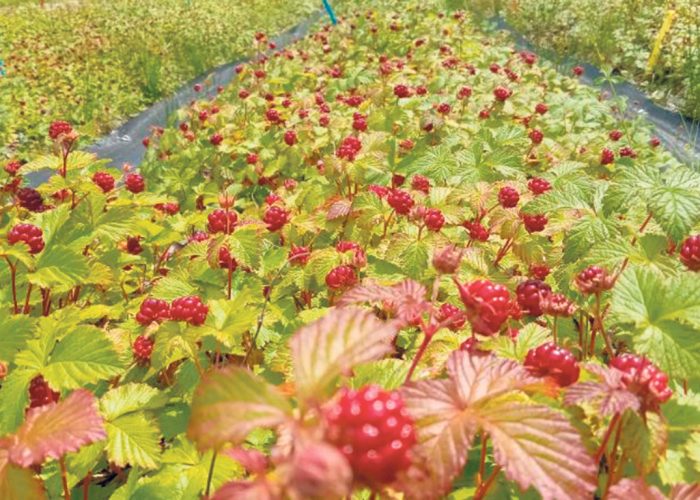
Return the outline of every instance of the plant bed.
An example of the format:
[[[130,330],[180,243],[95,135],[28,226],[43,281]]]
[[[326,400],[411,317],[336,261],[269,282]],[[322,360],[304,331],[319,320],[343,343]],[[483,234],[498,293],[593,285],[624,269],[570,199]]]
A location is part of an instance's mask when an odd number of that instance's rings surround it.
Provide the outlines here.
[[[323,26],[299,43],[254,64],[242,66],[234,83],[212,99],[198,101],[179,111],[171,126],[142,139],[148,155],[139,171],[110,169],[92,155],[76,150],[80,135],[68,123],[56,122],[48,129],[57,154],[4,166],[0,282],[0,353],[5,373],[0,394],[0,435],[6,435],[3,490],[40,493],[149,498],[164,494],[186,498],[332,498],[377,496],[507,498],[692,498],[698,496],[698,341],[700,298],[700,177],[658,146],[644,122],[618,120],[619,100],[608,101],[529,54],[515,51],[503,39],[482,35],[463,12],[440,13],[441,2],[372,2],[370,11],[340,3],[338,27]],[[48,166],[57,173],[34,191],[20,188],[25,174]]]

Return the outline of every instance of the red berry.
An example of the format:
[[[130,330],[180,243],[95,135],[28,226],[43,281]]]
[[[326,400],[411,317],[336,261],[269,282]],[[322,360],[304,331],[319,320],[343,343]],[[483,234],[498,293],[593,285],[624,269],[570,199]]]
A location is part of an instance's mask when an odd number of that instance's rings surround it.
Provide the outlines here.
[[[141,236],[128,236],[126,243],[126,249],[129,254],[136,255],[142,253],[143,249],[140,243]]]
[[[418,174],[413,176],[411,183],[411,187],[416,190],[420,191],[428,195],[430,188],[430,180],[426,177]]]
[[[576,76],[582,76],[584,73],[584,68],[581,66],[576,66],[572,69],[572,73]]]
[[[238,218],[237,212],[232,210],[216,209],[208,215],[208,231],[213,234],[218,233],[231,234],[235,228]]]
[[[689,270],[696,271],[700,271],[700,234],[687,237],[682,244],[680,252],[680,260]]]
[[[359,244],[355,242],[346,240],[341,240],[336,245],[336,250],[341,253],[344,253],[350,251],[355,251],[361,248]]]
[[[223,136],[219,133],[214,133],[210,138],[210,143],[215,146],[216,146],[220,145],[223,141]]]
[[[399,215],[407,215],[414,205],[414,200],[408,192],[398,189],[392,189],[387,198],[388,203]]]
[[[336,152],[336,156],[340,158],[344,158],[349,161],[353,161],[362,148],[361,140],[353,136],[349,136],[344,139]]]
[[[376,185],[372,184],[367,187],[367,190],[373,193],[380,198],[382,198],[386,197],[389,193],[390,189],[384,186]]]
[[[30,408],[40,407],[51,403],[58,402],[60,395],[58,392],[52,390],[48,383],[44,379],[42,375],[38,375],[31,380],[29,387]]]
[[[649,142],[649,145],[653,148],[654,148],[658,147],[661,143],[660,139],[657,137],[652,137]]]
[[[507,187],[502,187],[499,191],[498,198],[500,205],[504,208],[512,208],[518,205],[519,199],[519,194],[517,190],[511,187],[505,186]]]
[[[551,287],[542,281],[532,279],[520,283],[516,289],[517,302],[521,310],[528,315],[535,317],[542,315],[542,310],[540,304],[541,299],[551,293]]]
[[[132,352],[134,358],[138,364],[145,364],[149,363],[152,353],[155,341],[143,335],[139,335],[135,340],[132,347]]]
[[[438,113],[445,115],[450,113],[451,109],[451,106],[447,103],[442,103],[438,105],[437,109]]]
[[[171,319],[177,321],[185,321],[194,326],[202,325],[205,321],[208,313],[208,306],[202,302],[199,296],[187,296],[178,298],[172,301],[171,312]]]
[[[391,183],[392,187],[395,188],[401,186],[405,183],[405,176],[402,175],[395,172],[392,176]]]
[[[50,124],[49,129],[49,137],[53,140],[57,140],[60,136],[69,134],[73,131],[72,127],[68,122],[59,120]]]
[[[564,348],[558,346],[552,342],[548,342],[528,351],[524,364],[534,375],[545,377],[550,377],[561,387],[565,387],[573,384],[578,380],[580,373],[580,369],[577,361],[571,352]]]
[[[531,140],[533,144],[539,144],[543,141],[544,135],[542,131],[538,129],[532,129],[529,133],[529,137]]]
[[[543,231],[546,226],[548,219],[544,214],[538,214],[532,215],[526,214],[522,214],[522,219],[524,223],[526,230],[530,233]]]
[[[547,114],[548,110],[548,106],[544,103],[538,103],[535,108],[535,112],[541,115]]]
[[[637,153],[629,146],[624,146],[619,149],[619,155],[622,157],[628,157],[633,158],[633,159],[637,157]]]
[[[282,122],[282,119],[280,115],[278,110],[274,108],[271,108],[266,111],[266,117],[270,122],[274,124]]]
[[[340,450],[349,462],[356,481],[374,487],[395,481],[398,473],[408,468],[411,464],[411,449],[416,442],[414,423],[406,410],[400,393],[393,391],[386,391],[373,384],[357,390],[340,389],[337,399],[327,407],[324,413],[327,426],[326,439]]]
[[[207,241],[209,238],[209,234],[205,232],[201,231],[194,231],[188,238],[188,242],[200,242]]]
[[[7,235],[7,238],[10,245],[14,245],[19,242],[25,243],[29,248],[29,254],[35,254],[41,252],[45,245],[43,238],[43,233],[40,228],[31,224],[22,223],[14,225]]]
[[[164,300],[152,298],[147,298],[141,303],[139,311],[136,315],[135,318],[139,323],[145,326],[150,324],[155,321],[157,322],[161,322],[170,318],[170,305]]]
[[[267,224],[268,230],[272,232],[276,231],[280,229],[288,222],[289,218],[289,211],[277,205],[272,206],[268,207],[263,217],[263,221]]]
[[[551,270],[546,264],[534,264],[530,266],[529,271],[530,276],[540,280],[544,280],[549,274]]]
[[[125,177],[125,185],[128,191],[135,194],[142,192],[145,188],[145,182],[143,176],[137,173],[128,173]]]
[[[614,276],[612,276],[604,269],[598,266],[592,265],[580,272],[575,279],[575,283],[581,292],[587,294],[597,294],[610,289],[614,286],[615,280]]]
[[[613,151],[607,148],[604,148],[601,153],[600,164],[605,165],[613,163],[615,159],[615,155]]]
[[[292,265],[296,265],[303,266],[307,264],[311,254],[309,247],[292,245],[288,255],[288,260]]]
[[[113,176],[106,172],[102,171],[98,171],[93,175],[92,180],[105,194],[113,189],[115,184],[115,180]]]
[[[26,188],[22,188],[17,191],[17,198],[20,206],[32,212],[39,212],[43,211],[45,207],[43,201],[42,195],[33,188],[27,187]]]
[[[411,96],[411,92],[408,86],[401,84],[395,86],[393,91],[395,96],[399,98],[406,98]]]
[[[226,246],[220,246],[218,253],[218,259],[220,267],[234,272],[237,268],[238,264],[231,254],[229,248]]]
[[[623,136],[623,132],[619,130],[611,130],[608,135],[611,140],[613,141],[617,141]]]
[[[287,130],[284,135],[284,141],[288,146],[292,146],[296,144],[297,140],[297,135],[295,131],[293,130]]]
[[[13,176],[17,174],[22,165],[19,161],[10,161],[4,166],[4,170],[11,176]]]
[[[465,87],[461,87],[459,91],[458,90],[457,98],[461,100],[471,97],[472,93],[472,89],[467,86],[463,86]]]
[[[565,296],[562,294],[551,293],[546,296],[542,297],[540,301],[540,306],[544,314],[556,317],[572,317],[576,310],[576,305]]]
[[[440,210],[436,209],[428,209],[424,216],[424,221],[427,228],[431,231],[435,232],[439,232],[442,228],[445,222],[444,216]]]
[[[357,283],[357,276],[354,268],[348,265],[340,265],[331,270],[327,275],[325,279],[326,285],[332,290],[338,290],[351,287]]]
[[[478,241],[484,242],[488,240],[490,234],[488,229],[484,227],[481,223],[474,221],[466,221],[462,224],[469,232],[470,239]]]
[[[613,358],[610,363],[611,366],[625,373],[623,379],[626,384],[628,389],[640,396],[644,399],[644,406],[658,407],[658,405],[667,401],[672,396],[673,392],[668,386],[668,376],[657,367],[650,361],[644,357],[626,353]]]
[[[506,101],[512,94],[512,91],[505,87],[499,86],[494,89],[493,94],[497,101],[502,102]]]
[[[528,183],[528,188],[531,192],[537,196],[543,194],[551,189],[551,184],[547,180],[537,177],[533,177]]]
[[[474,332],[485,335],[492,335],[498,332],[509,317],[511,312],[511,301],[509,291],[502,285],[496,284],[488,280],[477,280],[465,285],[457,283],[461,299],[466,308],[467,316]]]
[[[465,312],[460,308],[449,303],[443,303],[437,313],[437,318],[438,322],[443,323],[448,322],[447,327],[452,331],[459,331],[464,327],[467,318]]]
[[[259,158],[257,154],[253,153],[249,153],[246,158],[246,163],[250,165],[255,165],[258,161]]]
[[[154,205],[154,208],[169,215],[176,215],[179,211],[179,204],[176,202],[167,202],[165,203],[158,203]]]

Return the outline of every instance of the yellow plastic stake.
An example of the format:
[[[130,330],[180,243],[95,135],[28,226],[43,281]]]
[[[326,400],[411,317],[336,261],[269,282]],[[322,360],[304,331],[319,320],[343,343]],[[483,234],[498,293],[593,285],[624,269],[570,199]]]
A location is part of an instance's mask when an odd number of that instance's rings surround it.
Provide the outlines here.
[[[660,57],[664,39],[670,30],[676,17],[676,10],[673,8],[669,8],[666,12],[661,28],[657,34],[652,52],[647,65],[647,73],[651,75]]]

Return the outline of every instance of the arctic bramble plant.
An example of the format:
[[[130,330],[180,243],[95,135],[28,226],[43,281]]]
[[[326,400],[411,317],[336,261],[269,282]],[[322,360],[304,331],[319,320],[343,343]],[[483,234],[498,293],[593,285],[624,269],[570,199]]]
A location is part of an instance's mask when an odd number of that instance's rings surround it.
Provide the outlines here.
[[[650,144],[645,124],[624,122],[615,106],[538,59],[484,38],[464,12],[441,13],[442,2],[377,0],[371,10],[340,2],[340,24],[316,28],[307,38],[284,48],[270,49],[267,34],[252,44],[261,57],[243,65],[230,87],[209,97],[203,90],[166,128],[152,130],[144,163],[119,175],[77,146],[78,132],[56,134],[53,155],[0,170],[0,432],[6,456],[0,487],[6,496],[152,498],[167,495],[188,498],[508,498],[697,498],[699,329],[700,176]],[[47,166],[55,173],[47,183],[29,188],[25,176]],[[605,148],[612,152],[612,162],[600,162]]]

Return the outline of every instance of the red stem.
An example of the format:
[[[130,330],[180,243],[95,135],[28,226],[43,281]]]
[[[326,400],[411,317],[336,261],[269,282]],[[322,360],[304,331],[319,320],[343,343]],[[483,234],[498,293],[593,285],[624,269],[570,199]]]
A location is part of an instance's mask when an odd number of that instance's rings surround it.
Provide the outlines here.
[[[486,482],[482,483],[477,490],[474,496],[474,500],[482,500],[492,485],[501,469],[501,465],[497,465],[494,469],[489,477]]]
[[[420,360],[424,354],[432,338],[432,333],[426,333],[422,342],[413,360],[408,372],[404,383],[408,383],[410,380]]]
[[[65,462],[65,457],[61,457],[59,460],[59,464],[60,466],[62,483],[63,487],[64,497],[67,500],[71,500],[71,493],[68,485],[67,478],[67,472]]]
[[[594,460],[596,464],[599,464],[602,457],[604,453],[608,443],[613,431],[617,424],[620,419],[620,414],[616,413],[611,420],[611,421],[595,456]]]
[[[27,291],[24,304],[23,311],[22,309],[23,314],[28,314],[30,309],[29,308],[30,299],[31,295],[32,289],[33,288],[31,283],[29,283],[27,287]]]
[[[17,299],[16,278],[16,265],[13,265],[9,258],[10,257],[5,256],[5,260],[7,261],[10,271],[11,277],[11,283],[13,303],[13,314],[19,314],[19,308]]]

